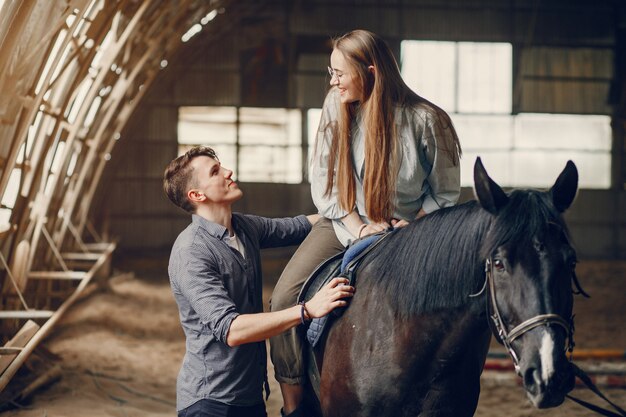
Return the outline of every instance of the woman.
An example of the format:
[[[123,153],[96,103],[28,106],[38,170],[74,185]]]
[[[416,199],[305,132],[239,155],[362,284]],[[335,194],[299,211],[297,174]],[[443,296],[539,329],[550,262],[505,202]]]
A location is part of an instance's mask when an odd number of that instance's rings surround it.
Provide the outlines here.
[[[293,306],[303,283],[319,263],[341,251],[354,240],[394,227],[404,227],[408,222],[440,208],[455,204],[460,194],[460,145],[450,118],[442,109],[413,92],[402,80],[396,61],[390,49],[379,36],[364,30],[355,30],[335,40],[330,60],[331,87],[324,102],[311,168],[312,198],[322,218],[296,252],[283,272],[272,295],[271,311]],[[301,342],[295,329],[271,339],[271,356],[284,398],[284,415],[301,415],[298,407],[302,397],[303,368],[301,354]]]

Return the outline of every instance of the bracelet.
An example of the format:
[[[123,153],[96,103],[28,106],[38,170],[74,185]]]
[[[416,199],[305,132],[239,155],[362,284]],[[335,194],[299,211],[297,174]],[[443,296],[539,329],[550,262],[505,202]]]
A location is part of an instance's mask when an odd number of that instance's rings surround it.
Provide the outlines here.
[[[301,317],[301,322],[304,326],[305,325],[307,320],[310,320],[310,315],[306,309],[305,302],[304,301],[299,303],[300,306],[301,304],[301,309],[300,313]],[[309,317],[309,319],[306,318]]]
[[[367,224],[366,223],[362,224],[359,228],[357,238],[361,238],[361,234],[363,230],[364,230],[366,226],[367,228]]]

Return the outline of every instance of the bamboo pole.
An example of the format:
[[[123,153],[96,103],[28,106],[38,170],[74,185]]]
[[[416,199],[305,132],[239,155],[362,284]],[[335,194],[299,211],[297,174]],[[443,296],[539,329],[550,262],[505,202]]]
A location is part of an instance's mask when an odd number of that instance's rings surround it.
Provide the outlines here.
[[[80,283],[76,289],[72,294],[56,311],[35,334],[24,347],[3,373],[0,377],[0,392],[2,392],[33,350],[48,334],[53,327],[67,310],[80,296],[100,268],[106,263],[116,247],[116,243],[111,243],[98,260],[87,273],[85,277]]]

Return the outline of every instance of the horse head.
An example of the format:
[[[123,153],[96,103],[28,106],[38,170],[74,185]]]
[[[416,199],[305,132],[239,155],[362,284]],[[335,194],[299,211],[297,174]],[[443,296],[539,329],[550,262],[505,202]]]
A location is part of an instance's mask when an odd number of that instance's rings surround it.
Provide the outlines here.
[[[567,228],[561,215],[571,204],[577,191],[578,175],[575,165],[569,161],[551,189],[546,192],[531,190],[516,190],[508,194],[489,177],[479,157],[474,166],[475,193],[482,208],[493,216],[481,253],[486,262],[488,308],[491,324],[497,339],[507,348],[522,379],[528,398],[538,408],[556,407],[562,403],[565,396],[574,387],[574,375],[566,354],[568,348],[573,348],[573,303],[572,282],[577,283],[575,275],[576,253],[570,242]]]

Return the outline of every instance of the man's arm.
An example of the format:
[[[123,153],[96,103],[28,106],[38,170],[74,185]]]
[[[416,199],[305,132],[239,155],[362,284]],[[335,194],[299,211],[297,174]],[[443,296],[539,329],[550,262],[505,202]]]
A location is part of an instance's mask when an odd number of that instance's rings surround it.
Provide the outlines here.
[[[302,316],[302,306],[297,305],[280,311],[238,315],[232,322],[226,340],[227,344],[232,347],[243,344],[262,341],[300,324]],[[327,284],[310,300],[305,303],[305,319],[321,317],[326,315],[335,308],[347,305],[346,297],[352,297],[355,288],[347,285],[349,281],[345,278],[336,277]]]

